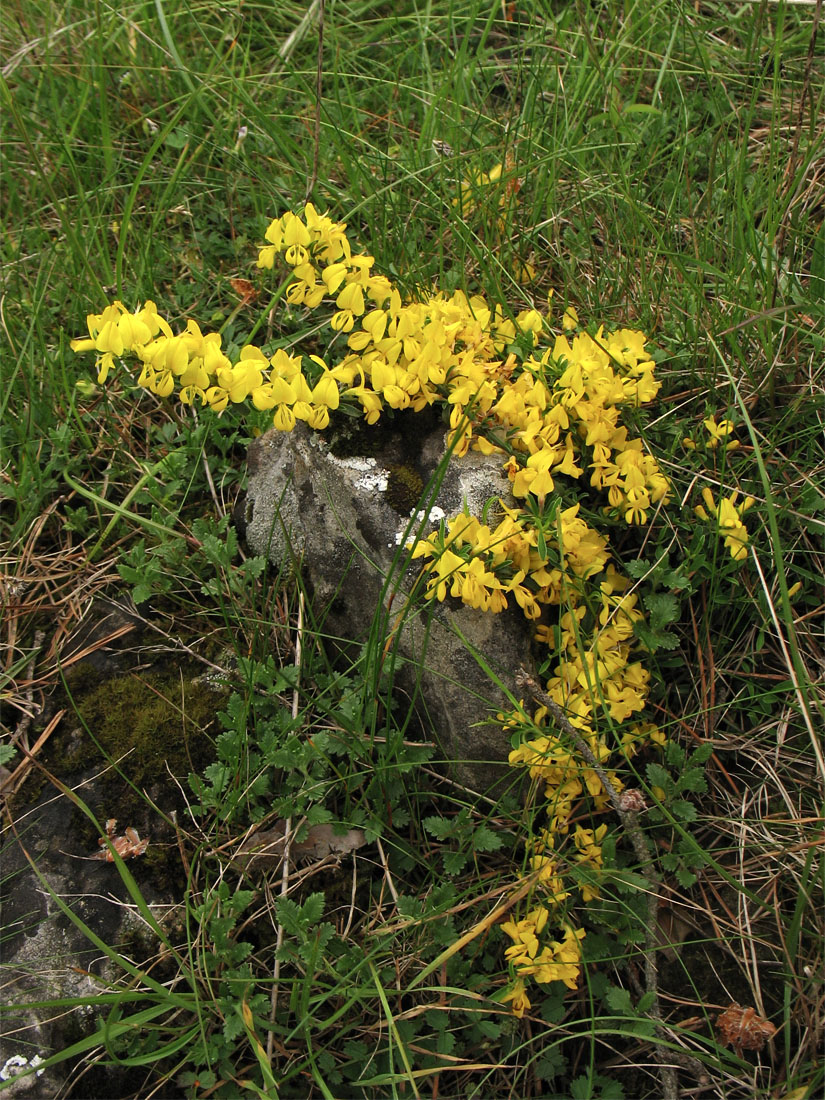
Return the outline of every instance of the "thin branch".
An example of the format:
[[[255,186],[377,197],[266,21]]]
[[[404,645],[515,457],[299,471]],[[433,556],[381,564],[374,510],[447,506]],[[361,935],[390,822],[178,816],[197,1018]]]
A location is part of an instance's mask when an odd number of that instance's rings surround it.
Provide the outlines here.
[[[571,723],[561,708],[524,669],[520,669],[516,676],[517,684],[530,693],[537,702],[546,708],[556,727],[570,739],[582,757],[597,775],[631,842],[643,876],[648,884],[647,896],[648,908],[643,951],[646,992],[652,1001],[649,1014],[656,1024],[656,1029],[664,1039],[666,1034],[662,1018],[658,989],[658,976],[656,964],[659,890],[660,880],[654,865],[654,853],[639,824],[639,811],[646,806],[639,790],[626,790],[619,795],[606,772],[579,731]],[[677,1077],[673,1067],[664,1063],[664,1053],[657,1050],[656,1055],[659,1062],[659,1075],[664,1100],[678,1100],[679,1092]]]

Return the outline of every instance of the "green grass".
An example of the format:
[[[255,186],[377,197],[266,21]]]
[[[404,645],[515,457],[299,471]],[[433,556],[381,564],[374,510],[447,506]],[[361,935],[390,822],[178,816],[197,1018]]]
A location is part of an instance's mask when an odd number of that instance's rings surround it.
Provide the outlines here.
[[[640,911],[618,869],[598,902],[573,915],[589,927],[587,965],[578,994],[553,983],[537,993],[529,1019],[517,1020],[493,998],[506,987],[505,938],[493,928],[427,971],[504,896],[521,871],[527,812],[515,803],[490,804],[449,783],[400,702],[389,707],[379,636],[350,669],[334,667],[301,582],[244,553],[227,520],[243,488],[245,448],[269,417],[234,408],[221,418],[188,412],[117,381],[103,389],[68,343],[113,296],[134,307],[149,297],[177,325],[191,316],[238,348],[247,340],[317,349],[314,317],[270,303],[275,289],[255,272],[256,249],[270,218],[310,200],[339,220],[404,290],[464,288],[517,311],[553,298],[554,319],[572,305],[584,323],[638,326],[655,342],[663,389],[642,430],[674,484],[674,500],[646,533],[611,532],[619,561],[656,594],[676,593],[675,613],[661,625],[678,639],[652,655],[654,718],[686,754],[706,743],[715,751],[685,797],[694,811],[642,821],[659,857],[665,937],[678,945],[658,960],[669,1045],[705,1065],[707,1097],[812,1097],[822,1090],[821,1025],[823,698],[821,679],[825,259],[822,29],[815,4],[540,3],[326,3],[320,104],[316,100],[318,30],[306,4],[9,3],[4,7],[2,93],[2,472],[3,749],[13,771],[59,705],[84,714],[65,662],[93,597],[137,598],[151,665],[176,668],[194,659],[222,671],[224,716],[205,729],[212,760],[185,789],[174,827],[121,772],[125,804],[155,822],[178,907],[141,959],[85,933],[115,964],[90,1031],[62,1050],[79,1097],[102,1061],[123,1069],[123,1095],[314,1097],[661,1096],[650,1029],[637,1011]],[[382,839],[354,864],[300,881],[293,894],[241,873],[232,857],[249,825],[276,817],[342,820]],[[739,567],[692,513],[704,484],[753,495],[750,559]],[[768,1049],[741,1055],[719,1044],[713,1021],[732,1000],[754,1008],[780,1029]],[[734,419],[740,450],[686,452],[708,414]],[[34,769],[9,806],[5,843],[36,797]],[[125,897],[142,906],[144,863],[117,864]],[[93,849],[108,808],[72,800]],[[509,172],[509,189],[471,182],[499,163]],[[254,279],[260,297],[243,305],[230,279]],[[45,744],[42,760],[59,782],[61,758]],[[185,726],[186,688],[166,702]],[[126,656],[137,670],[147,655],[125,636]]]

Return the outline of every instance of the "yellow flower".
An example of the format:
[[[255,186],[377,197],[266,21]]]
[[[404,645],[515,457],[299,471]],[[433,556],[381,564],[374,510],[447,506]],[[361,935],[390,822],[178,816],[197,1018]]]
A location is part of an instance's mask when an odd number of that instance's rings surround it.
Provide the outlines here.
[[[324,283],[327,289],[330,294],[335,294],[343,283],[346,277],[348,269],[346,264],[342,262],[338,262],[329,265],[322,271],[321,276]]]
[[[308,256],[307,250],[312,241],[311,235],[306,225],[293,213],[287,212],[281,220],[282,243],[285,247],[284,254],[286,262],[291,266],[296,267],[306,261]]]
[[[703,425],[709,436],[708,444],[709,448],[714,449],[721,443],[726,442],[726,437],[734,431],[734,425],[732,421],[728,419],[722,419],[717,426],[714,416],[711,416],[703,421]],[[738,441],[734,441],[730,444],[729,449],[733,448],[735,444],[738,445]]]
[[[513,1015],[521,1019],[531,1007],[531,1003],[525,991],[525,983],[519,979],[507,993],[500,998],[500,1003],[505,1004],[510,1002]]]
[[[719,536],[723,539],[730,552],[732,558],[737,561],[743,560],[747,555],[748,532],[742,520],[742,516],[755,502],[753,497],[747,497],[737,506],[738,492],[734,491],[729,498],[721,498],[717,507],[714,501],[713,495],[709,487],[702,489],[702,496],[705,506],[699,505],[695,506],[695,513],[703,520],[715,519]]]
[[[325,372],[316,384],[312,392],[311,399],[314,404],[324,406],[328,409],[334,410],[339,407],[340,395],[337,384],[329,372]]]
[[[568,926],[565,931],[565,936],[562,942],[555,941],[542,949],[535,959],[517,968],[518,975],[532,975],[537,982],[546,983],[561,981],[568,988],[574,991],[577,987],[581,964],[581,941],[585,935],[584,929],[574,930]]]
[[[273,424],[276,429],[285,432],[289,432],[294,429],[296,422],[296,418],[292,409],[287,404],[282,404],[278,406],[273,419]]]
[[[448,549],[442,552],[436,560],[433,569],[435,576],[430,579],[427,589],[427,597],[433,596],[440,601],[445,600],[448,580],[457,595],[460,591],[460,573],[468,566],[464,559]]]

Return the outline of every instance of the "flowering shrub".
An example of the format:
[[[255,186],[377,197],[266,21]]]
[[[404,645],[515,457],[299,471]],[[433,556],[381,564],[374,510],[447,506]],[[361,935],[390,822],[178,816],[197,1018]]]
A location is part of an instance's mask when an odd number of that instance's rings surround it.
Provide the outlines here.
[[[272,413],[275,428],[289,432],[299,420],[321,431],[341,404],[358,410],[369,425],[387,410],[441,408],[449,425],[449,444],[458,457],[471,449],[501,456],[517,506],[500,505],[493,524],[462,512],[413,546],[412,557],[423,561],[427,596],[441,602],[449,596],[494,614],[516,602],[549,652],[544,671],[547,694],[565,713],[617,793],[624,787],[616,769],[644,746],[665,743],[659,728],[641,718],[651,681],[635,625],[645,619],[629,581],[613,565],[607,537],[588,524],[586,514],[626,525],[644,525],[655,508],[666,503],[671,489],[657,462],[622,421],[622,409],[638,409],[656,396],[659,386],[643,333],[627,330],[580,332],[573,311],[565,315],[563,332],[551,337],[545,317],[533,308],[510,318],[480,297],[436,292],[405,301],[388,277],[375,273],[373,257],[353,252],[345,229],[307,204],[302,217],[289,212],[271,222],[258,258],[258,268],[272,269],[278,259],[290,268],[287,301],[314,310],[333,300],[329,327],[347,338],[340,356],[328,359],[245,346],[233,361],[222,348],[219,333],[204,334],[193,319],[176,335],[151,301],[132,314],[119,301],[87,319],[89,336],[73,341],[74,351],[97,353],[98,382],[104,382],[118,361],[131,356],[140,366],[137,384],[158,395],[221,410],[244,401]],[[547,799],[547,827],[528,840],[529,864],[535,882],[533,907],[523,918],[502,923],[515,982],[504,998],[520,1016],[530,1007],[524,979],[577,986],[584,929],[574,928],[568,902],[576,890],[584,903],[597,897],[607,823],[590,830],[576,824],[571,843],[566,842],[574,807],[588,799],[592,813],[601,814],[611,804],[602,777],[546,719],[547,707],[530,714],[523,706],[499,718],[514,734],[510,765],[527,769]],[[743,506],[730,499],[714,510],[721,534],[736,559],[744,554]],[[587,485],[569,505],[562,498],[580,484]],[[713,424],[717,440],[728,433],[727,423]]]

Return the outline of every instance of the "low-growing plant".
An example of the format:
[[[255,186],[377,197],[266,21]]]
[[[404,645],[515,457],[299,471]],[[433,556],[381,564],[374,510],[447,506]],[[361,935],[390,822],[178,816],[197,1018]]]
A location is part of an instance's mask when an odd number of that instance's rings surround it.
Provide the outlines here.
[[[513,731],[512,766],[526,768],[546,800],[546,821],[533,821],[523,840],[531,889],[521,916],[502,923],[514,983],[504,997],[518,1017],[530,1009],[527,983],[579,985],[587,905],[599,896],[608,823],[595,824],[633,779],[630,763],[638,754],[665,749],[664,762],[648,762],[645,789],[670,818],[687,823],[693,807],[682,795],[702,789],[705,751],[686,757],[652,721],[640,719],[651,686],[644,656],[676,644],[667,628],[679,619],[678,591],[688,586],[686,574],[655,561],[648,591],[637,562],[635,585],[615,567],[607,531],[643,526],[667,505],[671,485],[651,451],[621,420],[637,425],[658,391],[655,361],[638,331],[583,331],[573,310],[563,316],[564,333],[548,341],[548,320],[534,309],[509,317],[506,307],[460,293],[422,292],[407,301],[387,277],[373,272],[373,257],[353,251],[346,229],[308,204],[301,216],[288,213],[270,223],[257,265],[267,270],[283,257],[289,273],[279,292],[291,306],[313,311],[329,305],[330,353],[266,353],[254,343],[224,352],[219,333],[204,334],[194,320],[177,336],[151,301],[132,313],[118,301],[88,319],[88,336],[72,341],[75,352],[96,352],[98,384],[129,357],[141,363],[137,384],[164,399],[176,393],[184,404],[199,404],[219,413],[244,401],[273,412],[274,427],[289,432],[299,420],[322,432],[338,408],[361,413],[369,425],[395,410],[441,408],[448,425],[448,450],[456,461],[471,448],[502,456],[516,505],[500,501],[486,523],[464,511],[410,544],[410,559],[424,559],[422,587],[425,599],[444,601],[448,595],[493,614],[515,601],[536,625],[536,639],[550,650],[540,669],[552,707],[564,710],[566,729],[530,696],[500,720]],[[233,695],[218,742],[218,761],[206,773],[210,787],[196,786],[202,806],[227,809],[230,786],[251,806],[269,794],[270,769],[298,775],[314,804],[321,805],[330,738],[302,736],[275,700],[288,683],[284,669],[253,673],[274,712],[247,745],[248,705]],[[698,514],[713,522],[735,563],[747,554],[747,531],[735,493],[716,504],[707,488]],[[473,828],[468,815],[426,820],[425,827],[441,840]],[[687,885],[691,880],[690,858],[673,853],[667,866]],[[713,447],[724,445],[732,425],[705,422]],[[286,794],[283,813],[312,815],[311,805]],[[457,850],[444,869],[455,874],[467,858]],[[470,833],[483,850],[490,830]]]

